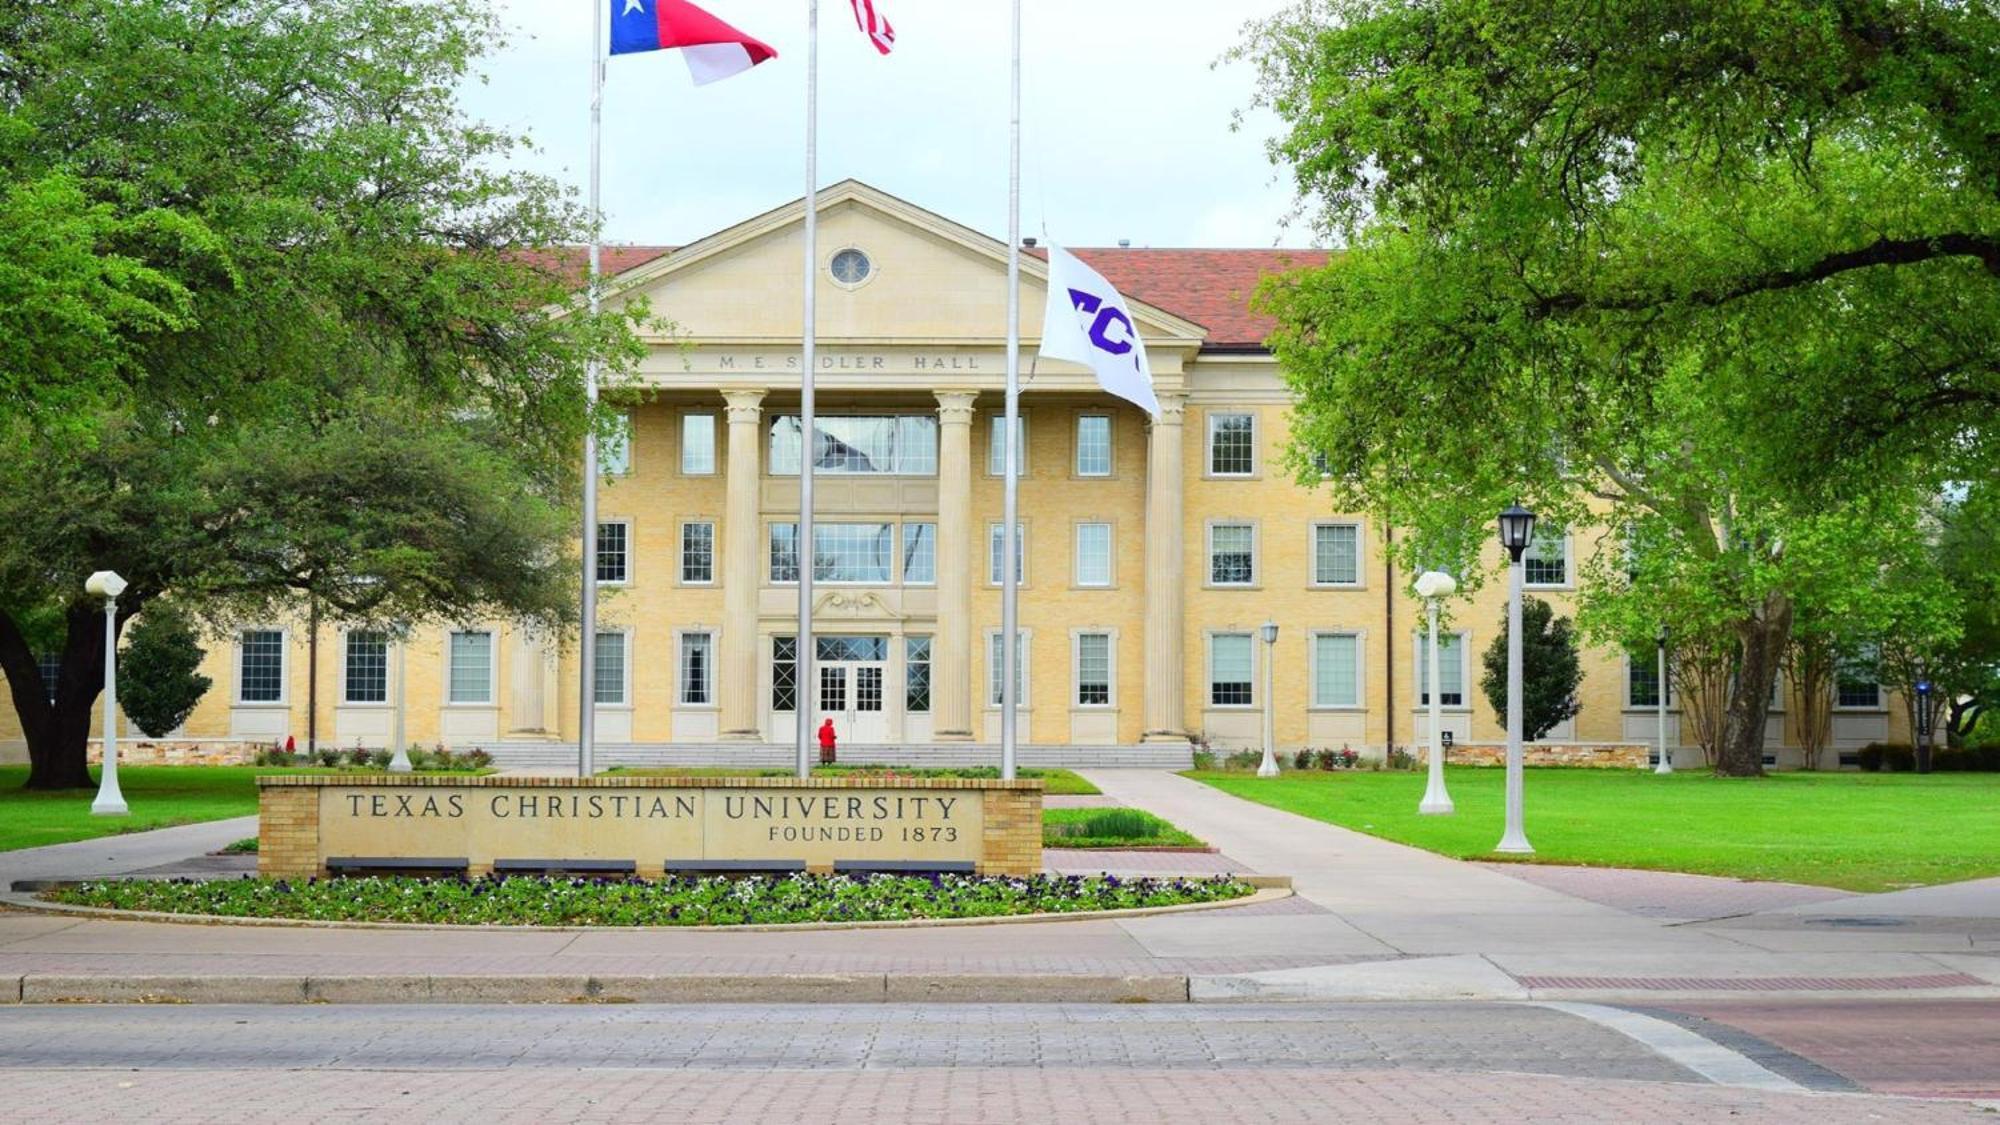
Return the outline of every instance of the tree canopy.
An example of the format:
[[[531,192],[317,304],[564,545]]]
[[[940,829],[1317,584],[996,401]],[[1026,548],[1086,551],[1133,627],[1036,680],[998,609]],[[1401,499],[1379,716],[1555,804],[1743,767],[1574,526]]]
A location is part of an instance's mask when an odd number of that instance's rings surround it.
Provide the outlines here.
[[[1680,643],[1720,645],[1735,673],[1717,767],[1727,773],[1759,773],[1765,709],[1801,596],[1849,602],[1880,588],[1885,560],[1922,532],[1911,516],[1951,485],[2000,468],[2000,333],[2000,20],[1990,6],[1824,0],[1687,5],[1469,0],[1308,0],[1254,28],[1243,53],[1260,67],[1262,98],[1285,123],[1270,152],[1289,168],[1322,231],[1347,246],[1327,267],[1278,282],[1265,296],[1281,323],[1273,345],[1298,393],[1300,452],[1320,455],[1337,499],[1413,529],[1407,549],[1468,556],[1501,506],[1517,500],[1566,525],[1595,528],[1579,624],[1598,643],[1644,643],[1666,622]]]
[[[588,219],[563,186],[512,165],[522,139],[464,118],[454,99],[479,54],[502,39],[486,9],[438,0],[64,0],[0,9],[0,211],[25,223],[0,222],[0,555],[0,659],[29,740],[32,786],[82,785],[85,731],[103,652],[80,576],[115,568],[132,583],[119,602],[120,623],[164,595],[211,620],[280,612],[310,594],[336,617],[387,625],[504,614],[556,629],[572,617],[569,515],[578,497],[578,453],[590,416],[583,373],[594,353],[616,374],[638,357],[642,305],[594,319],[575,308],[575,280],[554,256],[525,253],[587,238]],[[35,653],[58,650],[64,663],[53,707],[35,684]]]

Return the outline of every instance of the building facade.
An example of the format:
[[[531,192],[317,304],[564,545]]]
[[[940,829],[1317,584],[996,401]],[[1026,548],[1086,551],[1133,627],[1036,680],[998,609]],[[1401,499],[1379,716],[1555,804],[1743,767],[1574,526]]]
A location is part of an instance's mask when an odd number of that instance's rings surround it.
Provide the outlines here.
[[[848,181],[821,195],[815,543],[798,543],[802,204],[795,203],[678,249],[624,248],[612,255],[611,302],[642,296],[672,323],[628,390],[628,436],[607,452],[599,500],[596,728],[602,744],[790,745],[804,699],[853,747],[997,742],[1006,245],[864,185]],[[1038,746],[1124,746],[1203,739],[1222,747],[1259,745],[1267,705],[1281,746],[1349,747],[1368,754],[1425,741],[1423,611],[1381,549],[1390,530],[1336,511],[1286,463],[1289,395],[1249,301],[1262,276],[1324,262],[1321,252],[1108,249],[1078,252],[1134,302],[1163,410],[1157,420],[1101,391],[1082,367],[1033,361],[1036,324],[1024,324],[1020,512],[1021,741]],[[395,741],[495,748],[576,738],[579,678],[575,650],[496,621],[418,632],[406,641],[326,626],[312,644],[301,621],[258,622],[212,644],[207,670],[215,685],[182,732],[191,739],[305,743],[309,693],[321,744],[383,746]],[[1555,742],[1652,744],[1656,734],[1653,662],[1589,650],[1581,714],[1548,736]],[[1504,583],[1452,605],[1439,679],[1446,725],[1458,743],[1497,741],[1504,731],[1477,687],[1478,661],[1500,623]],[[1850,748],[1896,736],[1903,722],[1880,687],[1850,678],[1836,703],[1835,745]],[[1539,542],[1528,560],[1528,588],[1567,613],[1588,534],[1556,531]],[[815,682],[795,683],[797,574],[808,558],[815,572]],[[1021,308],[1042,307],[1044,270],[1024,257]],[[1795,743],[1781,706],[1768,735],[1773,756]],[[1258,639],[1266,620],[1280,626],[1273,648]]]

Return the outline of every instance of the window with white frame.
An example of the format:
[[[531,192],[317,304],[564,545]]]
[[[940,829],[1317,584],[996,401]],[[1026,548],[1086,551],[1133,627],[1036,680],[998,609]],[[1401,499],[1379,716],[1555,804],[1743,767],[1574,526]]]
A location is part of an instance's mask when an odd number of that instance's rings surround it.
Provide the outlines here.
[[[1077,416],[1075,474],[1080,477],[1108,477],[1112,471],[1112,447],[1111,416],[1101,414],[1085,414]]]
[[[1548,523],[1539,523],[1523,556],[1523,581],[1526,586],[1563,586],[1569,583],[1568,547],[1568,535],[1561,526]]]
[[[682,584],[711,584],[714,580],[715,544],[715,529],[712,521],[690,521],[682,524],[680,569]]]
[[[1075,639],[1076,696],[1075,702],[1078,707],[1095,707],[1110,706],[1112,698],[1112,660],[1111,635],[1106,632],[1079,632]]]
[[[679,701],[684,706],[706,706],[713,702],[712,684],[713,674],[712,660],[713,648],[713,634],[704,632],[683,632],[680,637],[680,688]]]
[[[989,524],[989,585],[1000,585],[1003,580],[1002,561],[1004,548],[1003,535],[1004,525],[998,522]],[[1017,524],[1015,539],[1015,576],[1017,583],[1025,584],[1027,580],[1025,568],[1025,546],[1026,532],[1025,525]]]
[[[902,525],[903,543],[903,580],[905,584],[928,585],[936,583],[936,524],[928,522],[907,522]]]
[[[1656,652],[1648,653],[1635,651],[1629,654],[1627,660],[1627,681],[1628,685],[1627,706],[1631,708],[1657,708],[1661,702],[1660,692],[1661,686]],[[1666,689],[1666,702],[1670,707],[1674,701],[1670,676]]]
[[[1112,554],[1112,525],[1107,522],[1087,522],[1076,524],[1075,583],[1081,587],[1106,587],[1111,584]]]
[[[1003,633],[999,630],[991,630],[988,634],[988,665],[989,707],[1002,707],[1001,695],[1004,678]],[[1027,687],[1028,683],[1029,639],[1026,631],[1017,632],[1015,689],[1016,705],[1024,709],[1028,706]]]
[[[1215,633],[1209,637],[1209,705],[1217,707],[1248,706],[1254,704],[1254,650],[1252,633]]]
[[[790,713],[797,710],[797,653],[796,638],[787,636],[773,636],[772,641],[772,707],[774,712]]]
[[[1249,586],[1255,583],[1255,526],[1248,523],[1216,523],[1209,526],[1209,581],[1212,586]]]
[[[599,463],[601,472],[606,475],[620,476],[629,474],[631,466],[632,420],[630,413],[620,413],[614,423],[614,432],[600,442]]]
[[[62,666],[61,653],[45,652],[37,657],[38,670],[47,700],[51,706],[55,703]]]
[[[1842,708],[1875,709],[1882,705],[1877,652],[1871,648],[1863,651],[1851,659],[1842,661],[1836,673],[1835,694],[1835,705]]]
[[[1360,639],[1357,634],[1348,632],[1312,633],[1312,671],[1313,681],[1312,706],[1322,708],[1351,708],[1360,706]]]
[[[448,701],[453,704],[490,704],[494,697],[493,634],[487,631],[454,631],[448,637]]]
[[[814,470],[815,474],[935,476],[937,471],[937,418],[933,415],[819,415],[815,415]],[[801,419],[794,414],[775,417],[770,432],[769,471],[773,476],[798,475],[801,455]]]
[[[888,523],[816,523],[814,527],[813,575],[815,582],[885,584],[891,582],[891,568],[895,547],[896,525]],[[798,582],[799,556],[797,524],[784,523],[771,525],[771,581],[778,583]]]
[[[376,631],[351,631],[345,637],[343,701],[349,704],[381,704],[388,702],[388,639],[386,634]]]
[[[596,572],[598,584],[613,585],[627,583],[629,576],[629,524],[621,521],[599,522],[597,530]]]
[[[1208,414],[1208,470],[1210,476],[1252,476],[1256,469],[1255,444],[1255,416],[1250,413],[1218,413]]]
[[[239,700],[244,703],[276,703],[284,700],[284,634],[278,630],[244,630],[239,637]]]
[[[990,416],[988,423],[989,441],[988,476],[1003,476],[1005,472],[1003,434],[1006,427],[1005,413]],[[1024,476],[1027,472],[1026,449],[1026,435],[1028,420],[1024,413],[1016,417],[1016,458],[1018,471]]]
[[[1317,586],[1355,586],[1360,584],[1360,546],[1358,525],[1351,523],[1322,523],[1313,526],[1312,582]]]
[[[906,711],[910,713],[928,713],[931,709],[931,681],[932,637],[913,635],[905,637]]]
[[[1439,695],[1440,705],[1446,707],[1466,707],[1465,686],[1467,673],[1465,659],[1466,653],[1465,636],[1461,633],[1439,633],[1440,690]],[[1427,706],[1430,700],[1429,665],[1429,640],[1427,634],[1419,634],[1415,648],[1418,665],[1417,675],[1419,704]]]
[[[601,631],[596,634],[594,653],[594,700],[597,705],[621,706],[627,703],[628,637],[623,631]]]
[[[688,413],[682,415],[680,440],[681,471],[683,475],[713,475],[717,470],[717,441],[718,421],[715,413]]]

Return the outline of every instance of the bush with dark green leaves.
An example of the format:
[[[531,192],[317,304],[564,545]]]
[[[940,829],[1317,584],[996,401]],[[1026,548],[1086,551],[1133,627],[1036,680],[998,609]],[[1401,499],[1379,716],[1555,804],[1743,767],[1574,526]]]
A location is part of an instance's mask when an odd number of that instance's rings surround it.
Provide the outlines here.
[[[1529,597],[1522,604],[1522,633],[1523,739],[1533,742],[1578,713],[1580,706],[1578,692],[1582,679],[1577,643],[1570,619],[1556,617],[1548,601]],[[1481,686],[1496,713],[1504,724],[1507,712],[1508,646],[1507,615],[1503,608],[1499,631],[1484,655]]]
[[[134,724],[148,736],[158,738],[181,726],[213,682],[198,671],[205,653],[194,630],[185,617],[167,606],[156,606],[134,620],[127,633],[118,669],[119,704]]]

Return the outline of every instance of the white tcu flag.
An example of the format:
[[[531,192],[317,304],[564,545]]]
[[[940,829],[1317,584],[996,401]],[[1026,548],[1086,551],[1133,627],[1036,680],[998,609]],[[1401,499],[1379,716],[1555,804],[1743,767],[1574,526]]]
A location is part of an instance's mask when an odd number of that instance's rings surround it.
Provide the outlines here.
[[[1057,245],[1049,245],[1048,297],[1040,349],[1042,357],[1072,361],[1092,368],[1103,390],[1133,402],[1157,418],[1159,409],[1144,348],[1128,305],[1114,287],[1093,269]]]

